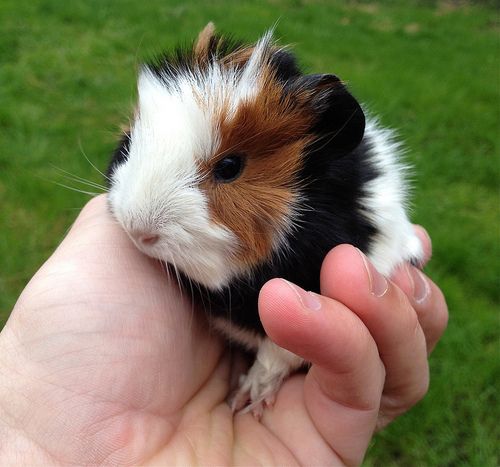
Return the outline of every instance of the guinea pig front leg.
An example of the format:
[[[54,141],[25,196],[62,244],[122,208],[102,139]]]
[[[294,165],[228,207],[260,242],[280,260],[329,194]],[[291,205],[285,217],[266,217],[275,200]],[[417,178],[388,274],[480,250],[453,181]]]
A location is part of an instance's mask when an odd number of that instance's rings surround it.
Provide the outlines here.
[[[239,383],[239,389],[232,400],[231,405],[233,412],[241,410],[245,413],[251,411],[256,418],[260,419],[265,406],[273,406],[276,395],[282,384],[284,379],[291,373],[301,367],[305,362],[302,358],[278,346],[266,337],[261,342],[258,348],[255,361],[246,375],[241,375]],[[249,405],[246,405],[249,400]]]

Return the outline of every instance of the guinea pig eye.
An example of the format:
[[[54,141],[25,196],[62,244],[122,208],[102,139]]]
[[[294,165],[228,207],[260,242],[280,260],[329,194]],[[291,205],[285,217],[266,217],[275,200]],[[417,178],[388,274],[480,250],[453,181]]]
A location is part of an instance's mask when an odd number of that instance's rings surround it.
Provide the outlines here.
[[[233,181],[238,178],[241,174],[243,170],[245,161],[243,155],[233,154],[224,158],[217,162],[213,170],[214,177],[217,182],[222,183],[228,183]]]

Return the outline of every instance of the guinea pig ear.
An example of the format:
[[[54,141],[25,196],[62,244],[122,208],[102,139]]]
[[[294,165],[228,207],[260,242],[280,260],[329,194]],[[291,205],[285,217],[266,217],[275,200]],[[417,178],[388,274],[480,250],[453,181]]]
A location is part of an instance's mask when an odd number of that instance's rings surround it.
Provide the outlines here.
[[[194,55],[199,59],[206,59],[216,44],[216,40],[215,27],[213,23],[209,22],[199,34],[194,44],[193,49]]]
[[[270,65],[274,71],[276,79],[284,83],[285,83],[301,75],[301,73],[295,57],[290,51],[283,48],[278,48],[276,47],[271,56],[269,61]]]
[[[363,138],[365,126],[365,115],[359,103],[348,91],[346,87],[337,76],[329,74],[303,75],[294,83],[298,92],[305,97],[306,103],[316,116],[313,126],[313,131],[317,134],[324,137],[320,144],[325,144],[325,139],[336,153],[346,153],[356,148]]]

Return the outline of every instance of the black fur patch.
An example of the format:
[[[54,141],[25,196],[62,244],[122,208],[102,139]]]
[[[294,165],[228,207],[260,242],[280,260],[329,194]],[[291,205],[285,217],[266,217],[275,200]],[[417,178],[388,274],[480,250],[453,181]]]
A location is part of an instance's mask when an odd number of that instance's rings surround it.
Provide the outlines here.
[[[210,40],[208,48],[208,55],[209,59],[205,64],[201,64],[197,58],[192,44],[186,47],[179,47],[172,52],[162,54],[153,59],[146,67],[150,71],[168,87],[174,85],[177,77],[188,74],[195,77],[201,73],[202,75],[206,70],[206,63],[214,62],[226,56],[242,47],[242,43],[230,37],[216,34]]]
[[[106,182],[109,189],[113,173],[118,165],[119,165],[126,161],[128,157],[130,146],[130,133],[126,132],[122,137],[117,147],[112,154],[111,159],[106,172]]]

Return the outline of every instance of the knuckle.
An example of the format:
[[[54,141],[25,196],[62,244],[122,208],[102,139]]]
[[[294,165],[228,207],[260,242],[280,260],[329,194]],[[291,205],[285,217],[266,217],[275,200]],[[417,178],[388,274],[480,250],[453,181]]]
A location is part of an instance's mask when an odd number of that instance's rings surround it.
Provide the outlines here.
[[[449,314],[447,305],[443,293],[438,288],[437,295],[438,305],[437,303],[438,315],[439,321],[443,331],[447,326],[449,318]]]
[[[398,401],[396,405],[400,410],[405,411],[414,406],[422,400],[428,392],[429,386],[429,377],[428,370],[424,376],[420,374],[418,379],[414,379],[401,387],[397,390],[392,389],[394,393],[397,393],[397,397],[393,395],[393,398]]]
[[[415,405],[423,399],[427,393],[429,388],[429,377],[427,372],[426,377],[421,379],[415,387],[409,399],[410,405],[411,406]]]
[[[439,337],[443,334],[448,325],[449,315],[448,308],[443,294],[440,289],[434,286],[433,294],[434,298],[431,310],[429,310],[430,318],[429,320],[431,329],[433,330],[433,334]]]

